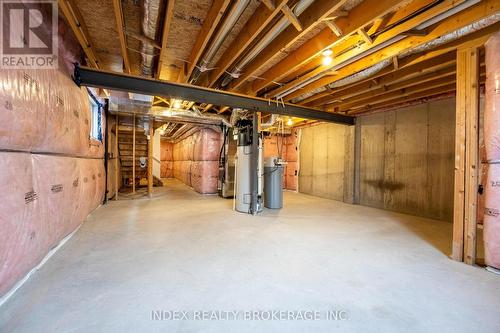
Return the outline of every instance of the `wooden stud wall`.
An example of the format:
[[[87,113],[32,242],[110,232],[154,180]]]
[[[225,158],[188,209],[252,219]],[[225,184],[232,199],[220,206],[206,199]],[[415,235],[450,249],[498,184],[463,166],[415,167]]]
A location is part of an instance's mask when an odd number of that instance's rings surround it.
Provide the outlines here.
[[[148,170],[147,169],[148,190],[147,192],[149,197],[153,196],[152,195],[153,187],[153,177],[152,173],[153,169],[152,164],[153,166],[153,140],[154,132],[153,125],[154,125],[152,120],[150,120],[149,125],[149,130],[148,151],[148,164],[147,166]]]
[[[471,265],[475,263],[476,249],[478,171],[479,105],[479,52],[477,46],[457,51],[457,90],[456,113],[455,170],[454,207],[453,232],[453,244],[451,257],[455,260],[464,262]]]

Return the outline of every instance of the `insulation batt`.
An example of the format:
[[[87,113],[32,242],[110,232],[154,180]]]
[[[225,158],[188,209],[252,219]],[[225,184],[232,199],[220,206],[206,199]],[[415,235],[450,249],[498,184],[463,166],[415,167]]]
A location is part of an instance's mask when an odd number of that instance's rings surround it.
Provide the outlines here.
[[[89,136],[91,123],[90,116],[90,102],[87,92],[82,88],[78,88],[67,74],[54,70],[9,70],[1,69],[0,74],[0,122],[2,126],[0,130],[0,149],[19,150],[33,152],[55,153],[89,157],[102,157],[104,153],[103,145],[90,145]]]
[[[274,134],[270,136],[265,137],[263,141],[263,152],[264,158],[276,156],[280,156],[281,151],[281,156],[287,163],[284,174],[283,185],[284,188],[290,190],[297,190],[298,176],[298,136],[298,129],[293,129],[291,135],[283,136]]]
[[[4,294],[20,279],[42,260],[44,256],[66,236],[76,229],[93,209],[99,206],[104,196],[104,166],[101,159],[88,159],[24,153],[1,153],[0,166],[2,183],[8,191],[1,191],[0,196],[2,207],[0,214],[0,295]]]
[[[217,188],[219,161],[193,161],[191,167],[191,181],[193,189],[199,193],[205,194],[216,193]]]
[[[222,144],[221,134],[211,129],[203,128],[188,137],[178,142],[173,144],[172,154],[173,160],[173,176],[187,185],[192,186],[195,191],[204,194],[210,194],[217,193],[218,165],[219,156]],[[168,174],[167,168],[164,174]]]
[[[161,178],[172,178],[174,177],[173,172],[173,148],[174,148],[172,143],[162,139],[160,147],[161,151],[160,157],[161,163],[160,171],[161,175]]]
[[[0,151],[0,181],[3,187],[0,196],[0,297],[4,295],[46,256],[49,251],[81,224],[91,211],[101,204],[104,194],[105,174],[103,161],[104,144],[90,140],[91,113],[88,90],[76,86],[69,75],[73,67],[72,63],[80,58],[79,48],[70,31],[59,21],[59,70],[12,70],[0,69]]]
[[[487,164],[488,162],[487,180],[485,188],[484,209],[484,232],[485,254],[485,261],[488,266],[494,267],[500,269],[500,55],[500,32],[497,33],[491,37],[485,45],[486,53],[485,59],[487,75],[486,76],[485,99],[484,126],[484,139]]]

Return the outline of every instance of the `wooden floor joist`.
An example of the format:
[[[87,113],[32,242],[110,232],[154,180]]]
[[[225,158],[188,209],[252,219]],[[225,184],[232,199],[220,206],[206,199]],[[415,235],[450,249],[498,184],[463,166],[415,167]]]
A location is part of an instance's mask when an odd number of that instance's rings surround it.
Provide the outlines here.
[[[374,20],[389,13],[395,8],[400,5],[400,1],[395,1],[365,0],[350,11],[347,16],[341,17],[334,21],[335,27],[328,26],[315,36],[304,43],[303,46],[289,53],[285,58],[262,74],[259,75],[263,80],[255,80],[252,84],[252,91],[257,92],[267,87],[272,86],[272,82],[280,80],[294,71],[302,67],[315,58],[320,57],[323,50],[330,48],[346,39],[358,30],[367,26]],[[431,1],[428,0],[418,0],[418,5],[423,6]],[[341,30],[341,34],[334,31]]]
[[[283,100],[288,101],[303,95],[305,92],[320,88],[372,66],[386,59],[390,59],[395,55],[401,54],[402,51],[411,49],[428,41],[434,40],[440,36],[450,33],[462,27],[469,25],[495,13],[500,9],[500,4],[492,0],[485,0],[465,11],[456,14],[433,25],[427,36],[413,36],[404,38],[369,55],[340,68],[337,75],[333,76],[327,76],[317,79],[312,82],[302,86],[301,89],[291,90],[300,82],[307,82],[307,76],[302,77],[297,80],[277,89],[271,93],[287,94]],[[340,63],[345,59],[360,53],[363,46],[358,50],[353,50],[351,55],[344,54],[340,57],[334,58],[334,62]],[[453,4],[449,2],[443,2],[439,6],[439,11],[435,9],[432,14],[436,15],[441,11],[452,8]],[[377,37],[372,46],[380,42],[389,35],[395,33],[392,29]],[[411,23],[415,24],[415,20],[410,20],[404,23],[406,28]],[[431,11],[424,16],[431,17]],[[387,35],[383,39],[382,35]]]
[[[397,70],[393,68],[389,67],[381,71],[374,76],[369,77],[364,80],[340,87],[333,92],[326,91],[312,96],[303,100],[299,103],[314,107],[322,106],[333,100],[340,98],[348,97],[372,90],[381,85],[389,84],[399,79],[403,79],[406,77],[425,73],[433,71],[437,69],[449,66],[455,63],[455,51],[454,51],[429,59],[424,59],[419,62],[411,64]],[[376,81],[372,82],[374,78]]]

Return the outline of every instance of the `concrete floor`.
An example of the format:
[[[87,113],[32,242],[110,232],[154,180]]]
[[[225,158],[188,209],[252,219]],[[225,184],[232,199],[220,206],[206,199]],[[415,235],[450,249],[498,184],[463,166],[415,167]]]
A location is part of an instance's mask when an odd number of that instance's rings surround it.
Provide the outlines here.
[[[449,223],[425,219],[288,192],[285,196],[285,208],[253,217],[231,211],[231,201],[212,196],[200,196],[176,181],[169,181],[167,189],[159,189],[152,200],[117,201],[96,210],[82,227],[0,310],[0,332],[150,332],[171,331],[190,332],[320,331],[369,332],[500,332],[500,277],[481,269],[448,260],[452,228]],[[152,310],[176,311],[217,310],[223,311],[268,310],[298,311],[317,310],[323,319],[314,321],[242,320],[243,312],[238,313],[240,319],[227,321],[173,320],[151,321]],[[348,320],[324,320],[327,310],[347,311]]]

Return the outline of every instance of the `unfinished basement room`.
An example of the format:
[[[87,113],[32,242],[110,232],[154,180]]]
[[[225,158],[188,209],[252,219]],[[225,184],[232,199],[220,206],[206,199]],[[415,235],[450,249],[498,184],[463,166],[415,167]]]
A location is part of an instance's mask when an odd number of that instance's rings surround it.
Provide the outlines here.
[[[500,333],[500,0],[212,0],[0,0],[0,332],[465,332]]]

